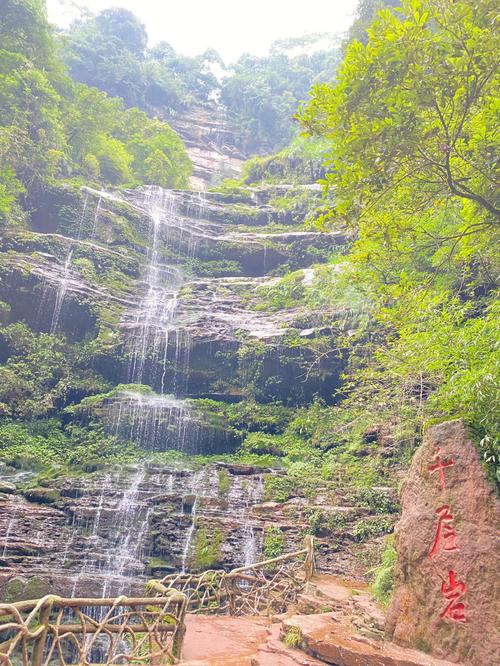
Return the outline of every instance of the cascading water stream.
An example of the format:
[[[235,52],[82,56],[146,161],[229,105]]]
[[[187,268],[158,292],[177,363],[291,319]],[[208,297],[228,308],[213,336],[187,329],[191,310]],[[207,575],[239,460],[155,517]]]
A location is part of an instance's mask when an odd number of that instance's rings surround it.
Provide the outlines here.
[[[192,199],[196,209],[191,217],[183,218],[179,212],[184,195],[156,187],[149,187],[126,193],[124,201],[140,214],[148,229],[147,261],[143,279],[143,294],[135,307],[124,314],[122,324],[129,355],[128,383],[149,385],[158,393],[128,390],[113,397],[103,406],[111,433],[121,439],[136,442],[149,451],[160,451],[170,448],[192,451],[197,432],[188,404],[165,393],[179,390],[178,375],[183,376],[182,363],[188,363],[189,340],[176,322],[179,294],[183,281],[182,272],[175,266],[166,265],[163,261],[164,247],[185,255],[193,255],[199,237],[215,239],[209,227],[205,233],[207,199],[202,193]],[[73,593],[77,594],[81,581],[87,576],[97,575],[102,596],[126,593],[131,589],[132,577],[143,575],[145,548],[152,509],[144,499],[145,468],[141,467],[128,478],[121,475],[110,475],[104,479],[100,495],[94,497],[94,516],[90,536],[86,538],[84,562],[73,586]],[[182,549],[181,571],[186,571],[196,534],[201,475],[193,473],[191,487],[194,499]],[[258,548],[257,537],[245,511],[244,562],[256,559]],[[99,215],[102,202],[109,199],[123,201],[111,194],[92,192],[98,198],[95,217]],[[55,331],[65,293],[61,289]],[[72,255],[68,256],[64,271],[70,275]],[[107,548],[103,548],[103,535],[108,541]]]
[[[50,334],[53,335],[56,331],[58,327],[61,312],[66,294],[71,273],[70,270],[73,253],[73,247],[70,247],[66,259],[56,295],[56,297],[50,329]]]
[[[5,534],[3,540],[3,546],[1,556],[5,557],[8,551],[9,545],[9,541],[13,532],[15,535],[15,528],[17,523],[18,511],[18,506],[16,506],[9,520]]]
[[[51,335],[55,334],[57,331],[63,306],[70,282],[73,276],[71,269],[74,251],[74,242],[70,242],[62,272],[60,277],[49,331]],[[77,241],[81,239],[88,203],[89,195],[89,191],[86,191],[81,214],[79,219],[76,236]],[[100,210],[101,202],[101,197],[99,197],[93,220],[91,233],[89,238],[93,238],[95,231]]]
[[[260,554],[261,547],[257,540],[257,536],[249,515],[253,505],[261,501],[263,496],[263,476],[260,475],[256,486],[252,488],[252,492],[248,494],[246,504],[243,509],[243,520],[244,524],[243,533],[243,551],[242,556],[244,566],[248,566],[256,562]]]
[[[133,475],[129,486],[125,491],[117,508],[115,518],[113,522],[115,531],[114,548],[109,552],[105,567],[106,576],[102,596],[106,597],[111,591],[117,595],[125,593],[128,586],[126,578],[132,574],[142,572],[143,568],[144,543],[149,523],[150,508],[140,501],[141,486],[145,479],[145,468],[140,466]]]
[[[129,477],[118,474],[109,474],[99,479],[100,491],[97,496],[91,496],[85,505],[90,509],[95,506],[90,534],[84,540],[84,559],[73,582],[72,596],[78,596],[81,592],[80,587],[90,578],[95,589],[100,591],[101,597],[114,596],[129,592],[134,577],[143,574],[145,569],[144,557],[151,509],[143,495],[146,470],[141,465]]]
[[[99,541],[99,532],[101,521],[102,512],[106,497],[109,493],[111,488],[112,482],[110,475],[106,475],[101,481],[101,489],[97,504],[96,512],[93,518],[91,532],[89,538],[89,547],[85,549],[85,553],[84,560],[78,573],[74,579],[71,597],[77,596],[78,586],[82,578],[90,573],[100,572],[100,565],[96,559],[98,556],[97,546]],[[64,562],[66,562],[67,556],[67,551],[64,556]],[[68,552],[72,544],[68,543]]]
[[[194,533],[196,528],[196,511],[198,499],[198,496],[196,496],[191,509],[191,514],[192,518],[190,526],[188,530],[184,547],[182,557],[182,562],[181,573],[186,573],[186,566],[190,551]]]
[[[199,497],[198,488],[203,472],[197,472],[193,474],[191,490],[194,497],[194,501],[191,508],[191,522],[186,536],[182,556],[182,560],[181,573],[186,573],[186,568],[196,527],[196,515],[198,499]]]
[[[130,343],[130,360],[128,378],[129,382],[155,384],[157,369],[160,366],[162,394],[164,391],[167,371],[168,349],[170,336],[175,330],[174,319],[178,304],[178,294],[182,285],[182,274],[176,267],[162,265],[160,261],[160,251],[162,236],[168,235],[169,221],[176,218],[177,197],[174,192],[153,187],[149,187],[141,194],[143,201],[133,201],[139,208],[146,211],[149,226],[148,237],[149,242],[146,273],[145,278],[146,292],[133,315],[129,326],[131,330]]]

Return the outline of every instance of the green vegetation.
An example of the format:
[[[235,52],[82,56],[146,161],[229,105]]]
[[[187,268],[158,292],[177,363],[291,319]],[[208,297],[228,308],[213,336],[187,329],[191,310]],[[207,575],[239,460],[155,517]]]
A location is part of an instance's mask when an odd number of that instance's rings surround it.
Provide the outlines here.
[[[287,629],[285,634],[282,639],[284,644],[289,648],[297,648],[301,645],[302,639],[302,632],[300,626],[291,626],[287,628]]]
[[[397,554],[394,545],[394,536],[387,537],[386,547],[382,555],[380,564],[374,571],[375,576],[372,586],[373,592],[377,600],[385,606],[387,606],[390,600],[394,585],[394,571]]]
[[[231,487],[231,478],[229,472],[225,468],[221,468],[218,472],[218,491],[220,495],[227,495]]]
[[[322,138],[315,138],[299,136],[295,136],[288,145],[276,154],[260,157],[254,157],[248,160],[244,165],[242,174],[241,183],[248,185],[261,182],[276,183],[282,182],[307,183],[314,182],[325,175],[324,163],[328,149],[328,143]]]
[[[58,419],[45,420],[27,421],[20,423],[6,421],[0,424],[0,460],[8,465],[17,469],[36,470],[44,475],[51,474],[61,475],[97,471],[110,466],[136,462],[144,458],[146,453],[133,444],[124,445],[115,438],[107,435],[99,428],[84,428],[73,425],[64,428]]]
[[[190,172],[190,162],[180,139],[167,124],[151,119],[137,109],[125,110],[122,102],[85,85],[75,83],[66,75],[54,42],[54,38],[46,19],[44,4],[41,0],[5,0],[0,11],[0,140],[0,223],[17,224],[25,214],[41,205],[45,189],[56,180],[71,180],[119,185],[146,182],[172,187],[185,185]]]
[[[217,528],[201,525],[196,528],[195,547],[195,564],[198,569],[203,570],[208,569],[218,564],[221,556],[221,548],[223,537],[222,532]]]
[[[394,521],[387,518],[374,517],[374,518],[360,520],[356,525],[354,531],[354,535],[357,541],[362,542],[370,538],[380,536],[391,532],[393,527]]]
[[[304,530],[338,547],[344,539],[363,552],[367,541],[382,545],[400,510],[395,489],[428,424],[453,417],[465,418],[492,480],[499,479],[499,402],[498,197],[496,116],[498,95],[496,5],[490,0],[446,2],[362,0],[346,43],[343,64],[337,68],[341,45],[297,56],[316,41],[277,43],[265,59],[244,55],[221,82],[213,75],[216,53],[185,59],[164,42],[148,50],[145,29],[127,10],[113,9],[80,19],[62,38],[51,33],[41,0],[6,0],[0,10],[0,225],[4,230],[0,244],[0,461],[15,469],[30,469],[34,475],[25,491],[33,501],[58,503],[58,495],[47,486],[56,477],[124,467],[144,460],[165,465],[200,468],[209,463],[239,463],[266,470],[263,500],[287,506],[272,507],[290,518],[301,512]],[[216,203],[210,221],[228,231],[279,233],[315,228],[335,232],[342,245],[259,238],[257,251],[233,239],[197,244],[195,257],[161,238],[159,260],[198,278],[181,290],[183,324],[189,331],[200,297],[210,329],[210,309],[224,302],[226,321],[243,305],[256,320],[290,327],[274,338],[252,336],[242,329],[227,337],[216,329],[206,342],[197,330],[189,350],[182,334],[169,338],[162,368],[149,348],[144,359],[146,384],[122,385],[132,358],[122,314],[144,286],[142,273],[149,248],[147,222],[125,205],[84,195],[80,185],[125,187],[146,183],[178,188],[185,186],[191,169],[184,146],[168,124],[147,115],[176,118],[186,111],[213,109],[213,95],[218,93],[238,126],[237,142],[251,152],[279,151],[247,161],[240,179],[225,182],[210,193]],[[106,424],[106,407],[127,390],[153,397],[161,389],[184,397],[194,423],[210,432],[205,455],[188,456],[179,451],[145,451],[124,434]],[[31,312],[53,288],[51,270],[63,268],[68,257],[82,290],[71,294],[71,311],[54,334]],[[199,570],[222,565],[223,534],[196,518],[195,563]],[[395,551],[390,537],[373,585],[376,596],[386,604],[392,591]],[[265,557],[276,557],[287,549],[287,534],[270,520],[262,541]],[[216,484],[221,505],[231,489],[231,473],[220,465]],[[305,135],[297,137],[289,119],[314,79],[311,95],[296,114]],[[176,427],[166,416],[156,429],[165,433],[158,450],[169,446]],[[244,278],[263,275],[262,258],[274,262],[263,283]],[[325,197],[310,184],[320,179]],[[301,641],[293,632],[284,642]],[[220,276],[243,278],[216,282]]]
[[[210,69],[213,64],[223,64],[218,54],[213,49],[193,58],[178,55],[168,43],[162,41],[147,51],[147,34],[145,28],[133,13],[119,7],[104,10],[97,15],[86,14],[79,20],[75,22],[64,36],[61,46],[62,55],[74,79],[88,85],[95,85],[112,96],[121,97],[127,106],[135,106],[148,110],[159,107],[165,116],[185,109],[194,103],[206,103],[219,86],[217,79]]]
[[[314,43],[324,41],[325,35],[313,35],[309,37],[279,41],[272,45],[268,57],[258,57],[245,54],[232,66],[232,72],[223,82],[221,90],[221,99],[224,104],[233,114],[239,130],[243,147],[250,153],[276,150],[288,144],[294,133],[290,120],[299,102],[304,99],[313,80],[333,80],[339,60],[339,45],[335,38],[329,38],[330,43],[326,50],[314,50]]]
[[[423,0],[404,1],[401,12],[382,11],[370,29],[367,45],[355,41],[349,46],[335,86],[319,84],[313,88],[312,97],[298,115],[304,129],[331,142],[324,188],[335,193],[335,203],[323,217],[323,224],[348,224],[358,236],[347,260],[354,287],[372,303],[370,340],[362,332],[348,341],[352,360],[349,378],[343,389],[349,396],[346,405],[363,405],[365,409],[401,417],[402,410],[418,430],[427,418],[464,416],[478,439],[488,443],[485,458],[494,465],[498,459],[498,302],[497,293],[498,255],[495,251],[500,213],[494,185],[495,152],[498,148],[493,109],[498,96],[499,80],[494,55],[499,43],[494,28],[495,4],[487,0],[475,3],[457,2],[440,6]]]
[[[78,345],[68,343],[64,337],[42,333],[35,333],[24,323],[19,322],[3,327],[0,331],[0,344],[6,349],[8,357],[0,369],[0,415],[25,419],[42,418],[52,415],[69,400],[79,399],[109,387],[106,381],[96,373],[88,369],[85,351]]]
[[[164,118],[175,117],[183,112],[205,106],[211,108],[209,101],[219,96],[233,123],[238,144],[249,154],[282,148],[289,142],[295,132],[292,119],[298,103],[305,98],[313,80],[332,80],[340,58],[340,44],[337,38],[327,35],[315,35],[276,42],[271,47],[269,55],[261,58],[244,53],[234,65],[226,67],[219,54],[212,48],[193,58],[177,54],[170,44],[162,42],[147,50],[147,35],[144,27],[133,13],[121,8],[105,9],[97,15],[86,15],[74,23],[64,36],[61,46],[62,56],[74,80],[89,85],[94,85],[112,96],[121,97],[127,107],[136,106]],[[222,81],[214,74],[218,70],[223,72]]]
[[[326,512],[320,508],[316,508],[306,512],[311,534],[319,537],[330,536],[346,529],[351,516],[345,512]]]
[[[263,551],[266,558],[273,558],[277,557],[283,553],[285,545],[285,538],[283,533],[279,527],[275,526],[270,526],[265,528],[263,544]]]

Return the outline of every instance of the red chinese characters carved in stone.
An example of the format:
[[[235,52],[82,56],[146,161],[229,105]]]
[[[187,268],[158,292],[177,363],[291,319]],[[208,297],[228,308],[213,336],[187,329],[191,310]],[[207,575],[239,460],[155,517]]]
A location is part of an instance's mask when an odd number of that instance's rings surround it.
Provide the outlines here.
[[[453,460],[444,460],[440,457],[440,453],[441,449],[439,447],[434,457],[435,463],[429,466],[429,473],[432,474],[437,471],[439,472],[439,476],[442,490],[446,490],[446,485],[444,473],[445,468],[453,466],[454,464]]]
[[[459,551],[456,541],[457,535],[452,525],[454,518],[451,512],[449,505],[443,505],[436,510],[436,514],[439,518],[434,542],[429,554],[430,559],[434,558],[441,548],[443,551],[450,552]]]
[[[448,575],[449,579],[447,584],[444,580],[441,585],[441,590],[442,594],[448,602],[448,604],[444,610],[440,613],[440,618],[447,618],[457,622],[465,622],[465,606],[459,599],[464,595],[467,590],[466,584],[464,582],[456,580],[456,575],[453,570],[449,570]]]

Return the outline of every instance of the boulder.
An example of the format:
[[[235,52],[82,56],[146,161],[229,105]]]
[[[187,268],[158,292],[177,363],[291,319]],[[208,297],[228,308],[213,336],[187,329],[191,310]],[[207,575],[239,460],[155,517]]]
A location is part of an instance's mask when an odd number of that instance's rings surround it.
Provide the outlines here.
[[[498,663],[500,651],[500,638],[495,626],[498,615],[498,598],[495,594],[500,566],[498,531],[500,504],[494,490],[487,481],[477,453],[466,432],[462,420],[457,420],[429,427],[422,445],[416,454],[402,488],[402,516],[395,529],[397,556],[395,593],[388,614],[386,626],[387,635],[399,644],[418,648],[442,658],[476,666]]]
[[[58,490],[40,487],[37,487],[24,491],[24,495],[27,500],[34,503],[43,504],[52,504],[56,502],[60,499],[61,496]]]
[[[337,666],[451,666],[450,662],[434,658],[418,651],[400,647],[391,643],[383,643],[376,640],[371,640],[357,633],[353,628],[340,621],[337,613],[324,613],[320,615],[299,615],[293,616],[283,621],[282,630],[282,636],[284,640],[291,635],[296,636],[299,645],[302,650],[325,663]]]

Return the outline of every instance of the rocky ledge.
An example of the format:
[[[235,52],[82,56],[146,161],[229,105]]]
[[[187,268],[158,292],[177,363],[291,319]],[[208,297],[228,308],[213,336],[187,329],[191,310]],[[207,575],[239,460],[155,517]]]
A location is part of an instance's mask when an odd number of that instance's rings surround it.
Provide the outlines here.
[[[387,531],[394,522],[394,514],[380,515],[360,497],[344,497],[326,488],[313,507],[304,497],[293,497],[285,502],[265,501],[269,479],[279,479],[279,470],[261,470],[243,465],[220,464],[207,466],[199,470],[177,469],[156,465],[64,478],[31,480],[4,474],[3,490],[0,495],[0,555],[2,595],[5,600],[25,595],[34,587],[64,595],[81,594],[100,596],[103,592],[141,592],[145,580],[183,569],[233,568],[284,552],[302,548],[304,533],[316,531],[318,564],[322,571],[345,572],[358,577],[364,573],[366,558],[375,556],[383,546],[380,530]],[[381,497],[391,498],[390,489],[380,489]]]

